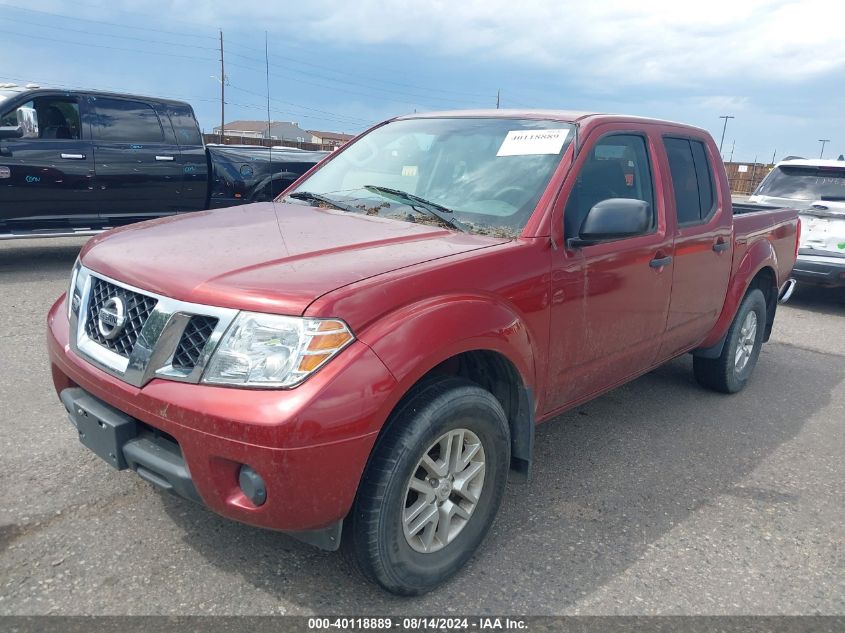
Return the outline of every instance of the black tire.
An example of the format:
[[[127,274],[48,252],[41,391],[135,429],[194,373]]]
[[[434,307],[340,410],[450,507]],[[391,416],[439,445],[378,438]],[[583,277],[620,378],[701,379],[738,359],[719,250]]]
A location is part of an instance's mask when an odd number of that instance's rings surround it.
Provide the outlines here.
[[[762,346],[766,326],[767,308],[763,292],[758,288],[753,288],[746,294],[728,331],[723,349],[718,358],[710,358],[694,357],[693,364],[695,378],[701,385],[723,393],[736,393],[745,388],[756,365]],[[757,326],[751,353],[741,370],[737,370],[736,359],[737,350],[742,338],[742,328],[750,312],[755,313]]]
[[[450,377],[423,383],[398,406],[376,446],[364,473],[355,503],[345,522],[343,542],[346,558],[368,579],[379,584],[386,590],[399,595],[420,595],[443,583],[464,565],[483,541],[496,516],[506,485],[510,460],[510,436],[508,422],[502,406],[492,394],[467,380]],[[424,453],[444,434],[454,429],[468,429],[481,441],[485,463],[482,487],[472,514],[455,537],[438,551],[423,553],[412,548],[404,533],[402,519],[405,508],[408,481],[418,470],[418,464]]]

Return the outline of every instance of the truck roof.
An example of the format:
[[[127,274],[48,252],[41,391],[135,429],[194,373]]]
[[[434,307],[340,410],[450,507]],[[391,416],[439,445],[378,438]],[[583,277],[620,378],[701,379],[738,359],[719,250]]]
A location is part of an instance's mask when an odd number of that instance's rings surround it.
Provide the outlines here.
[[[786,159],[777,163],[776,167],[785,166],[808,167],[836,167],[845,169],[845,161],[829,159]]]
[[[706,133],[706,130],[687,124],[666,120],[639,116],[586,111],[545,109],[467,109],[463,110],[450,110],[416,113],[395,117],[400,120],[423,118],[510,118],[537,119],[547,119],[570,123],[578,123],[588,121],[596,123],[621,122],[635,122],[668,125],[691,129]]]
[[[189,105],[187,102],[178,100],[161,97],[155,97],[126,93],[81,89],[54,88],[47,86],[40,86],[36,84],[27,84],[24,86],[9,83],[5,84],[0,83],[0,102],[13,97],[26,93],[31,93],[35,96],[46,93],[81,94],[93,96],[108,97],[129,98],[160,103],[179,105]]]

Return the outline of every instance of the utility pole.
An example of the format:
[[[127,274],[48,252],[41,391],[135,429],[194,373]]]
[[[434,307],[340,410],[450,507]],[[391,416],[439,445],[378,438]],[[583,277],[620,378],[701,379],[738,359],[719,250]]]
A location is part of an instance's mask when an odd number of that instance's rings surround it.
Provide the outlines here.
[[[720,155],[722,151],[722,147],[725,135],[727,124],[729,119],[736,118],[731,115],[723,115],[718,118],[724,119],[723,133],[722,134],[719,147]]]
[[[728,162],[732,162],[734,152],[735,144],[735,138],[732,142],[730,157]]]
[[[753,193],[755,185],[755,180],[757,161],[757,157],[756,154],[753,162],[751,175],[749,183],[749,193]]]
[[[269,61],[268,36],[268,32],[265,30],[265,84],[267,96],[267,135],[268,139],[271,139],[271,120],[270,97]],[[272,163],[272,151],[270,155]],[[272,147],[272,140],[269,145]]]
[[[830,139],[819,139],[819,142],[821,142],[821,150],[819,158],[823,158],[823,154],[825,145],[826,143],[830,142]]]
[[[500,107],[500,90],[497,90],[496,105],[496,109],[499,109]]]
[[[222,145],[225,141],[224,139],[225,133],[225,85],[226,77],[225,79],[224,59],[223,36],[222,28],[219,30],[220,50],[220,69],[221,75],[220,79],[221,89],[221,112],[220,141]]]

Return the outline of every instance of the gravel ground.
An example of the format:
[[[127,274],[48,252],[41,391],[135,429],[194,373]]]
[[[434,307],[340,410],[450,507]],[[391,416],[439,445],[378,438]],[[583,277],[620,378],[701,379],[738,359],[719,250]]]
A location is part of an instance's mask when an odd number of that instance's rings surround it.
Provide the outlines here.
[[[439,615],[453,613],[552,614],[845,614],[845,434],[845,293],[801,288],[791,303],[780,310],[771,343],[764,348],[752,384],[741,395],[725,396],[701,390],[692,379],[690,357],[683,357],[537,429],[535,473],[529,485],[511,485],[491,537],[469,566],[446,586],[420,599],[395,599],[351,575],[338,555],[321,552],[281,535],[229,522],[193,504],[157,492],[132,473],[114,471],[80,445],[51,387],[44,340],[44,318],[50,303],[65,289],[71,265],[84,239],[0,243],[0,401],[4,414],[0,428],[0,614],[241,614],[382,613]]]

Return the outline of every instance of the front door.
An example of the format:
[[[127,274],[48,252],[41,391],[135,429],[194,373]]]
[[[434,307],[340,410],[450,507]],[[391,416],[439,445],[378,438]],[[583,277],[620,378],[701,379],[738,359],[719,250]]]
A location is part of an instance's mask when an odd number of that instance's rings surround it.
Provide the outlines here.
[[[589,210],[597,203],[610,198],[632,198],[648,202],[652,213],[651,227],[643,234],[576,248],[566,245],[553,252],[552,297],[547,413],[587,398],[592,394],[617,384],[649,367],[656,358],[665,328],[671,293],[672,271],[672,240],[667,230],[662,195],[655,196],[652,139],[643,134],[623,131],[604,133],[599,128],[587,140],[568,180],[575,178],[563,212],[565,239],[578,237],[581,225]]]
[[[96,96],[89,99],[93,110],[92,129],[100,215],[106,223],[120,224],[172,214],[179,210],[182,173],[180,153],[168,121],[162,121],[155,109],[148,103],[129,99]]]
[[[84,227],[96,222],[93,158],[90,138],[81,123],[79,98],[57,93],[35,97],[25,103],[16,105],[0,115],[0,126],[16,126],[18,107],[34,110],[35,116],[28,131],[31,137],[0,140],[0,233],[37,230],[65,230],[76,227]]]

